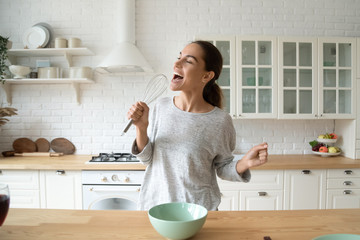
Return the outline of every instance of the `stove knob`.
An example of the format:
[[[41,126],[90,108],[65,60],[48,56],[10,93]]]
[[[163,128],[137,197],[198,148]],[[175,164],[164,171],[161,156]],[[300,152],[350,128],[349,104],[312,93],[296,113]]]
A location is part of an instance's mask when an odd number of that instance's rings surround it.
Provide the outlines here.
[[[112,175],[112,180],[115,181],[119,181],[118,176],[116,175]]]
[[[130,181],[129,177],[125,177],[124,180],[124,182],[128,183]]]
[[[103,176],[101,179],[102,182],[107,182],[108,181],[106,176]]]

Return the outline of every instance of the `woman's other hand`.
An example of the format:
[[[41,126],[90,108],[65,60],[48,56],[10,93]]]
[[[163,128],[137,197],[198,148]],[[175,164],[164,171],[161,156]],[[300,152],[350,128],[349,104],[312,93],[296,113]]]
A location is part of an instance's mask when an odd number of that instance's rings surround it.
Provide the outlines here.
[[[265,164],[267,162],[268,152],[268,144],[266,143],[262,143],[262,144],[255,146],[249,150],[245,156],[242,159],[237,162],[236,169],[239,174],[240,174],[246,171],[247,169]]]

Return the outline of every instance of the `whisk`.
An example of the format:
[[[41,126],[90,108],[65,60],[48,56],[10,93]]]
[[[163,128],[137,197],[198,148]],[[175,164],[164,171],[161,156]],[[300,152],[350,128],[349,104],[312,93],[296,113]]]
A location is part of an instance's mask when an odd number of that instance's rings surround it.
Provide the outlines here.
[[[150,79],[146,87],[142,100],[144,103],[149,104],[159,97],[166,89],[168,84],[168,80],[166,76],[163,74],[157,74]],[[126,133],[131,126],[134,120],[130,119],[123,131],[121,135],[122,136]]]

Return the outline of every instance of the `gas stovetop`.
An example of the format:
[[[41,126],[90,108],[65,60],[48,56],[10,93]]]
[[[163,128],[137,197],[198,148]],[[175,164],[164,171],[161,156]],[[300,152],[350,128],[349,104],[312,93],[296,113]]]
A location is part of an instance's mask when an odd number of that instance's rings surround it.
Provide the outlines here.
[[[86,163],[96,163],[100,164],[107,163],[139,163],[139,160],[133,155],[129,153],[101,153],[97,156],[93,156],[91,160]]]

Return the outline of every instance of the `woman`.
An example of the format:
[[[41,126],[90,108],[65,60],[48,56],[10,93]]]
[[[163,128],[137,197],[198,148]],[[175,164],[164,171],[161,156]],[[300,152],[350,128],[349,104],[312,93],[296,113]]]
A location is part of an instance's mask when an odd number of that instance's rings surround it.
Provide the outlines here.
[[[155,205],[168,202],[190,202],[202,205],[209,210],[217,210],[221,197],[217,182],[216,175],[225,180],[247,182],[251,178],[249,168],[263,164],[267,161],[267,143],[253,147],[240,161],[233,161],[232,153],[235,147],[236,134],[231,118],[228,113],[222,110],[222,97],[221,90],[215,81],[220,75],[222,68],[222,57],[217,48],[207,41],[196,41],[187,45],[180,54],[179,58],[174,64],[174,75],[170,85],[171,91],[180,91],[179,96],[163,98],[158,101],[152,110],[149,135],[147,133],[149,122],[149,108],[144,102],[138,102],[132,106],[128,113],[128,117],[136,127],[136,138],[132,147],[132,151],[147,167],[139,201],[139,210],[147,210]]]

